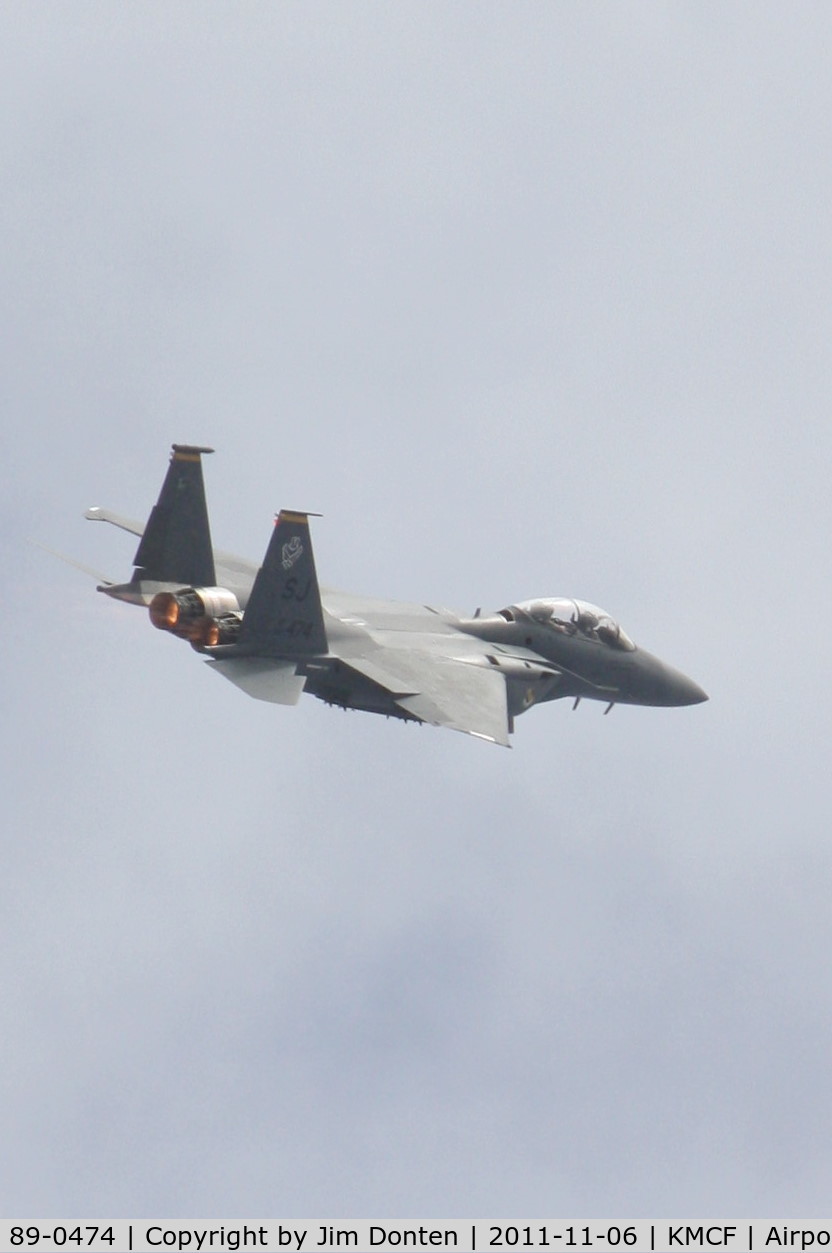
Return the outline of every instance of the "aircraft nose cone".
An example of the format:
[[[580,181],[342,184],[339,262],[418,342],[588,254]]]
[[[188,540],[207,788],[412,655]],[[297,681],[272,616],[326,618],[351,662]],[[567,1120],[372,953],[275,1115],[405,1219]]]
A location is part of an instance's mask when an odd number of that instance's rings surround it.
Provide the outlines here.
[[[637,693],[636,702],[657,706],[687,706],[704,702],[709,699],[707,693],[688,676],[645,651],[640,650],[635,655],[636,664],[634,693]]]
[[[669,705],[680,706],[691,705],[707,701],[709,697],[699,685],[681,672],[666,666],[664,678]]]

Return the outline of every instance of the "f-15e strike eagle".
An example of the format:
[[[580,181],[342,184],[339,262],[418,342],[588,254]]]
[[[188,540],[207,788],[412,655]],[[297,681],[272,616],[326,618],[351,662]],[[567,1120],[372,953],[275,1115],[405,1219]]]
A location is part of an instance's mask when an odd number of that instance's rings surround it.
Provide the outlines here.
[[[608,613],[584,601],[564,598],[524,600],[494,613],[465,616],[423,605],[364,598],[318,586],[307,512],[280,511],[261,567],[212,548],[201,459],[212,449],[175,443],[160,495],[144,527],[102,508],[90,508],[85,517],[111,523],[141,537],[129,583],[103,583],[98,590],[122,601],[148,607],[152,625],[188,641],[215,671],[256,699],[290,705],[305,691],[332,705],[448,727],[507,747],[516,717],[535,705],[565,697],[603,701],[607,712],[616,704],[679,706],[704,702],[708,696],[695,682],[635,645]]]

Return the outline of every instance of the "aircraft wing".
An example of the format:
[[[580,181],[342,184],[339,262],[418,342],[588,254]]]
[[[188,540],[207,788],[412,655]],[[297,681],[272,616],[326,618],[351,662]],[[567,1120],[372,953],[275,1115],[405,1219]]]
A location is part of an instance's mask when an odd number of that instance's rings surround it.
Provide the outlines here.
[[[500,673],[474,663],[428,655],[411,649],[385,649],[369,656],[344,658],[345,664],[387,690],[401,708],[422,721],[467,733],[510,748],[506,682]]]

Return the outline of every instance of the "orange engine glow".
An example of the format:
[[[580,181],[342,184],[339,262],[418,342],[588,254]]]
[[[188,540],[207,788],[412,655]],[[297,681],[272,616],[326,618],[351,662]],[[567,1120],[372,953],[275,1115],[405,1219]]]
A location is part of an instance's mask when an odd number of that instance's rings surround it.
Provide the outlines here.
[[[198,637],[199,643],[204,647],[214,647],[219,643],[220,635],[220,631],[217,622],[212,619],[206,619],[201,626],[201,630]]]
[[[166,630],[172,630],[178,625],[180,614],[180,607],[174,594],[169,592],[160,592],[150,601],[149,613],[152,624],[159,629]]]
[[[205,617],[195,624],[189,637],[194,648],[198,650],[214,648],[219,645],[226,645],[236,641],[240,632],[242,620],[242,615],[238,612],[224,615],[217,619]]]
[[[174,592],[166,591],[157,593],[150,602],[149,613],[151,621],[155,627],[191,641],[195,647],[210,647],[233,640],[239,632],[241,614],[235,594],[223,588],[184,588]]]

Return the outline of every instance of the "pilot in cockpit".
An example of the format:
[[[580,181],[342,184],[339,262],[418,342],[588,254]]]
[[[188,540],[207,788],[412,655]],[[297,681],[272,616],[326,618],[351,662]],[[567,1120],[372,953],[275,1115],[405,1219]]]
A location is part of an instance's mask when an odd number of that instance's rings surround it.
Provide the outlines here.
[[[565,598],[553,598],[519,603],[516,607],[536,620],[565,635],[574,636],[579,634],[584,638],[624,651],[634,651],[635,645],[608,613],[589,603]]]

